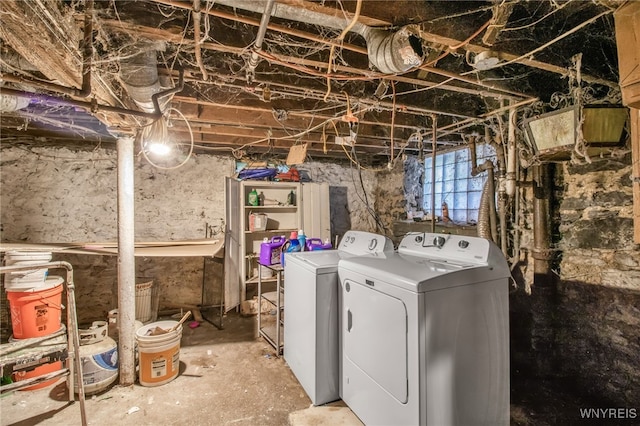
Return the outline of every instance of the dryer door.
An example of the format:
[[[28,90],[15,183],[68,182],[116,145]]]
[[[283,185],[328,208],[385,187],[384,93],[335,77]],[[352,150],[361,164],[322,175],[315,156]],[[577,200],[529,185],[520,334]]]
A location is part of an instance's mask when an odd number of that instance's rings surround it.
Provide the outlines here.
[[[406,403],[408,394],[407,363],[407,311],[405,305],[401,300],[381,292],[365,284],[347,280],[343,284],[343,349],[345,358],[355,365],[400,403]]]

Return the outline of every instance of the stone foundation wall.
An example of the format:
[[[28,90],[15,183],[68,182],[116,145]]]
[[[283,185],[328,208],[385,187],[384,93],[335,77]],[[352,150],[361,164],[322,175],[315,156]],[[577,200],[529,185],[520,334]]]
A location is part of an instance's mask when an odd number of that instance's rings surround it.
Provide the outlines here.
[[[88,151],[40,147],[6,147],[0,151],[0,201],[1,241],[6,242],[21,242],[30,243],[115,241],[117,237],[117,180],[115,151],[100,149]],[[224,179],[236,171],[233,157],[206,155],[194,155],[187,164],[176,170],[167,171],[156,169],[144,162],[135,164],[135,232],[137,241],[179,240],[204,238],[207,224],[216,230],[224,229],[225,208]],[[69,261],[73,265],[79,318],[81,323],[105,319],[108,311],[117,307],[117,256],[106,256],[55,254],[53,259]],[[362,199],[363,189],[357,172],[348,165],[313,162],[300,167],[308,170],[314,181],[330,183],[332,235],[342,235],[347,229],[372,230],[375,226]],[[156,257],[152,258],[138,257],[136,261],[136,276],[153,278],[158,290],[160,309],[183,304],[201,304],[204,258]],[[214,303],[218,300],[219,290],[223,278],[221,265],[210,261],[205,278],[207,294],[205,302]],[[376,175],[370,171],[362,171],[362,180],[370,202],[375,204]],[[7,304],[2,291],[2,320],[3,336],[8,324]]]
[[[582,166],[564,165],[564,197],[560,205],[561,220],[559,229],[562,236],[559,245],[562,255],[558,293],[558,345],[559,365],[562,371],[576,377],[578,386],[592,394],[602,396],[614,403],[629,407],[637,406],[640,393],[640,370],[637,363],[640,358],[640,247],[633,243],[632,196],[630,155],[621,160],[608,160]]]

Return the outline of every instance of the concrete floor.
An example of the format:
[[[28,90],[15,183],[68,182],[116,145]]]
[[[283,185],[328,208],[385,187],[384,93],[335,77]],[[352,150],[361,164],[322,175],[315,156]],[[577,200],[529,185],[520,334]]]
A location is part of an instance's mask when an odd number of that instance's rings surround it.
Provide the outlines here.
[[[207,322],[194,329],[184,328],[180,357],[181,366],[179,376],[169,383],[156,387],[144,387],[137,384],[130,387],[114,386],[96,395],[88,396],[86,402],[86,412],[89,425],[252,425],[331,426],[335,425],[358,426],[363,425],[341,401],[321,407],[313,407],[304,391],[282,358],[276,357],[273,348],[260,338],[256,338],[256,318],[230,313],[224,320],[225,330],[219,330]],[[37,391],[20,391],[0,397],[0,425],[81,425],[79,403],[68,404],[65,381],[61,379],[58,383]],[[582,403],[560,392],[551,384],[517,382],[512,385],[511,425],[536,425],[579,424],[578,408]]]

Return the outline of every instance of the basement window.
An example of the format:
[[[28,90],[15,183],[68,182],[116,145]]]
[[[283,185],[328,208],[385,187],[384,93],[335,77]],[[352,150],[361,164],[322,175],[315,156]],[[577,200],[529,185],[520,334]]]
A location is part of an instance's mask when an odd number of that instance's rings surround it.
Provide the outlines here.
[[[455,223],[461,225],[477,223],[481,196],[483,188],[487,178],[487,172],[480,173],[474,177],[470,176],[472,167],[469,149],[465,148],[436,155],[435,178],[435,185],[432,185],[432,175],[433,161],[431,157],[425,158],[424,192],[423,203],[425,214],[431,214],[431,199],[432,191],[435,190],[435,215],[441,218],[443,202],[447,204],[450,219]],[[482,164],[487,158],[495,163],[496,155],[494,148],[487,144],[481,144],[476,146],[477,158],[477,163]]]

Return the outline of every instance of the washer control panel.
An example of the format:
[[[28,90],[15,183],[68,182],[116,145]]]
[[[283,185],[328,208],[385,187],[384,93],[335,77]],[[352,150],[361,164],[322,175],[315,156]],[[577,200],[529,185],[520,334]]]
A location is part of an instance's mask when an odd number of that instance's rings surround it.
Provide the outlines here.
[[[409,233],[403,239],[398,248],[398,253],[421,257],[436,258],[458,262],[471,263],[482,263],[486,262],[489,254],[490,246],[489,241],[483,238],[448,234],[422,233]]]
[[[393,253],[394,249],[392,241],[387,237],[373,233],[358,231],[347,231],[343,237],[337,250],[355,255],[368,254]]]

